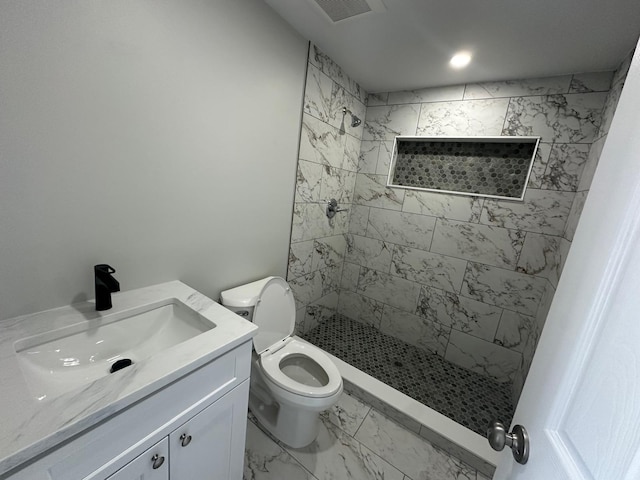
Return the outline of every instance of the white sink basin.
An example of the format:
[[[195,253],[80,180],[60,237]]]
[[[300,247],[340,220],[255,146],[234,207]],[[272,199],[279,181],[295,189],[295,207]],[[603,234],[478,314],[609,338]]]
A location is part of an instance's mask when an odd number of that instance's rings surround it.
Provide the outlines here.
[[[178,300],[170,299],[140,308],[92,319],[66,327],[16,341],[14,345],[20,367],[31,392],[39,400],[50,399],[110,374],[111,367],[117,360],[128,359],[135,363],[214,328],[215,324]],[[112,374],[117,375],[126,372],[125,368]]]

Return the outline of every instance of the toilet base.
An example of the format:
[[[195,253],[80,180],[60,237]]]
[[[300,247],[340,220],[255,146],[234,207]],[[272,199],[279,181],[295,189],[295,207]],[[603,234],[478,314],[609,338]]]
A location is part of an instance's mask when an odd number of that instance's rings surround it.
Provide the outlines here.
[[[286,445],[292,448],[301,448],[309,445],[318,437],[320,423],[318,411],[301,410],[287,405],[282,406],[275,402],[270,404],[266,404],[259,399],[255,394],[250,393],[249,404],[249,409],[256,417],[262,426],[268,430],[272,435]]]

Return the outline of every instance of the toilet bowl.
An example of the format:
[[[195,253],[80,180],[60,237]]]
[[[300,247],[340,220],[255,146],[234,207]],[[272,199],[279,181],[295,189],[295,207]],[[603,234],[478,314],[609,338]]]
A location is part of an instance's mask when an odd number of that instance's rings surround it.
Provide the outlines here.
[[[318,435],[319,423],[319,413],[334,405],[342,392],[343,384],[340,373],[329,357],[320,349],[292,336],[295,325],[295,302],[290,288],[286,281],[278,276],[267,278],[221,292],[221,304],[258,325],[259,330],[253,341],[253,346],[249,408],[261,424],[278,439],[290,447],[299,448],[311,444]]]

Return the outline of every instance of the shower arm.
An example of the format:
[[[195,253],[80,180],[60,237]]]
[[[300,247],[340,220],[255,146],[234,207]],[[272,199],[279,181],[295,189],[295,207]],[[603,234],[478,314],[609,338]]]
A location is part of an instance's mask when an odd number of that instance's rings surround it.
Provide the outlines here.
[[[359,126],[362,122],[360,118],[355,115],[345,106],[344,105],[342,109],[343,117],[344,117],[347,113],[351,115],[351,127],[355,128],[355,127]]]

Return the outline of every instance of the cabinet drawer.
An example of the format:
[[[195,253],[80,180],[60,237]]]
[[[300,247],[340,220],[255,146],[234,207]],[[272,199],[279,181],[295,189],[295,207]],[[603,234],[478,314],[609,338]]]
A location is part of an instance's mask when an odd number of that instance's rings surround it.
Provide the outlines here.
[[[169,480],[169,455],[168,438],[165,438],[119,470],[113,475],[109,476],[107,480]]]

